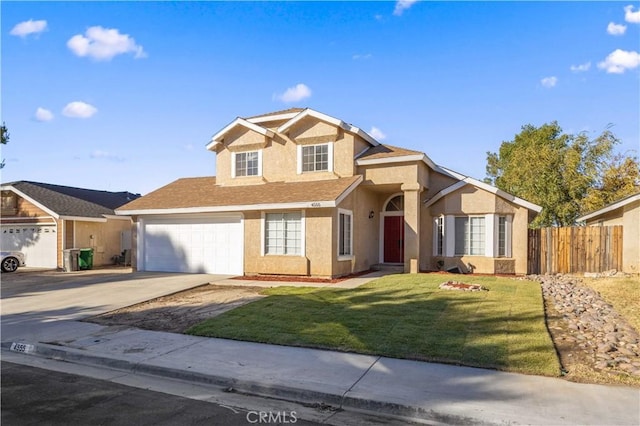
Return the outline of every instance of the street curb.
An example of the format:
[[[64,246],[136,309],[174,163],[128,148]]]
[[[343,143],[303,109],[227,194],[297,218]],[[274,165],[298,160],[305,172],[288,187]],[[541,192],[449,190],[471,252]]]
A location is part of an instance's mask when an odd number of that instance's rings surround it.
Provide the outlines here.
[[[42,343],[16,342],[28,345],[30,349],[26,352],[11,350],[13,342],[0,342],[0,348],[5,351],[91,366],[98,366],[135,374],[143,374],[221,387],[230,392],[278,399],[308,405],[328,405],[333,407],[383,415],[432,424],[481,425],[492,425],[482,420],[441,413],[419,407],[349,396],[347,391],[343,395],[309,390],[281,385],[272,386],[253,381],[243,380],[212,374],[206,374],[153,365],[121,359],[91,354],[79,349]]]

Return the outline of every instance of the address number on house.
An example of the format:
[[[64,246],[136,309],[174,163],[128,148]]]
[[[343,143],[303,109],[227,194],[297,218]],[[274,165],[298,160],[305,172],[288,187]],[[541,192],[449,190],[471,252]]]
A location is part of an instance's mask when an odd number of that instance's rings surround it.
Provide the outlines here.
[[[13,342],[10,348],[11,351],[19,352],[24,353],[33,353],[35,348],[34,345],[22,343]]]
[[[319,202],[312,202],[311,204],[310,202],[310,207],[317,207],[315,208],[321,207],[321,203]]]

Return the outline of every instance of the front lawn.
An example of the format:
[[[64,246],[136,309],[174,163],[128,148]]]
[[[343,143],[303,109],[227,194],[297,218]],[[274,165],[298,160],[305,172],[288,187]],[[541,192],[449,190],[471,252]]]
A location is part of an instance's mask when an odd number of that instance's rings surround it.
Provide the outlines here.
[[[287,345],[330,349],[391,357],[469,365],[523,373],[553,376],[559,375],[560,367],[553,344],[546,328],[540,284],[529,281],[504,278],[433,274],[404,275],[388,275],[356,289],[306,288],[280,287],[265,290],[268,297],[207,320],[187,330],[188,334]],[[490,291],[472,292],[440,290],[437,285],[450,279],[485,286]]]

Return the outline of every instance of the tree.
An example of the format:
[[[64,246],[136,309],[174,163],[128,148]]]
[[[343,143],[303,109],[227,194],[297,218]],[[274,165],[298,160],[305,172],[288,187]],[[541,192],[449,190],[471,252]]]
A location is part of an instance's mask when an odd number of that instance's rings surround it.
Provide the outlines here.
[[[8,143],[10,134],[9,136],[8,130],[5,123],[3,122],[2,126],[0,126],[0,141],[2,145],[4,145]],[[4,168],[5,164],[4,158],[0,163],[0,169]]]
[[[556,121],[537,127],[529,124],[522,127],[522,131],[511,141],[502,142],[498,153],[487,152],[487,182],[503,190],[541,206],[543,209],[531,226],[569,226],[574,224],[577,217],[631,192],[639,190],[637,158],[612,155],[614,147],[619,141],[609,128],[593,139],[589,139],[589,135],[583,132],[577,135],[565,134]]]

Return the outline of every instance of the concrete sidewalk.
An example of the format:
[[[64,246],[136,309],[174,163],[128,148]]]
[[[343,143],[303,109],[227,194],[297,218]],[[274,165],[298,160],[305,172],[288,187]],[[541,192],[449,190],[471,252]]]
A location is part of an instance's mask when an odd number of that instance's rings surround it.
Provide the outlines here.
[[[311,349],[280,346],[192,336],[119,327],[108,327],[76,321],[59,321],[34,333],[20,346],[11,341],[3,341],[1,349],[82,364],[102,366],[140,374],[148,374],[225,387],[241,392],[307,403],[322,403],[347,409],[364,410],[422,420],[431,423],[460,424],[617,425],[636,425],[640,423],[640,388],[578,384],[558,379],[499,372],[488,370]]]

